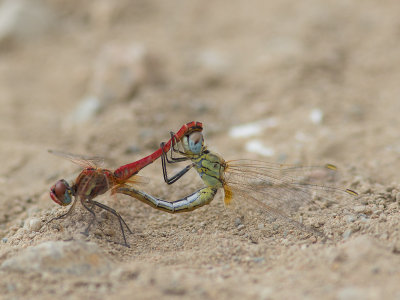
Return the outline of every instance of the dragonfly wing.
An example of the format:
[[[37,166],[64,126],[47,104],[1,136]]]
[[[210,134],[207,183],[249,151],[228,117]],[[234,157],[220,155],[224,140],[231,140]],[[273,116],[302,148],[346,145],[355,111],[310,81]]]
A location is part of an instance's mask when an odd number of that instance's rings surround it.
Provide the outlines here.
[[[337,181],[339,173],[335,165],[330,164],[326,164],[322,166],[306,166],[285,164],[281,164],[255,160],[237,160],[228,162],[229,168],[238,168],[246,170],[250,170],[254,172],[258,172],[263,174],[267,173],[284,179],[291,180],[312,182],[316,184],[325,184],[328,182],[333,182]]]
[[[149,178],[144,176],[139,175],[135,175],[129,178],[129,179],[124,182],[131,185],[146,185],[150,182]]]
[[[335,202],[335,196],[344,195],[348,198],[349,194],[353,194],[347,190],[330,185],[322,184],[327,181],[331,183],[335,175],[335,170],[331,165],[324,167],[304,167],[283,165],[254,161],[236,161],[233,163],[229,164],[225,174],[227,183],[242,189],[251,191],[261,198],[268,199],[269,203],[273,203],[279,206],[284,205],[289,208],[294,209],[305,203],[313,200],[317,197]]]
[[[48,150],[48,152],[57,156],[67,159],[83,168],[96,168],[104,165],[104,158],[98,157],[93,157],[69,153],[55,150]]]
[[[275,224],[279,224],[285,226],[290,225],[302,231],[310,233],[322,237],[326,237],[323,233],[316,229],[305,225],[293,219],[287,214],[282,210],[272,205],[270,205],[258,197],[261,196],[256,193],[250,193],[247,191],[245,191],[237,186],[230,186],[230,190],[232,194],[233,198],[239,198],[237,202],[243,199],[245,203],[251,204],[251,207],[260,209],[262,213],[270,217]]]

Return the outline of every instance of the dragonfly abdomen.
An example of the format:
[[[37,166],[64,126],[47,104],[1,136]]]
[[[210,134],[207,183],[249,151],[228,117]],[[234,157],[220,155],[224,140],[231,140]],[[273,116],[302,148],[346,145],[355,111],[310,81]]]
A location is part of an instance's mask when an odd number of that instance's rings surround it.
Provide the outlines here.
[[[218,189],[208,187],[202,188],[195,192],[190,195],[178,200],[170,202],[158,198],[146,193],[142,191],[137,190],[131,187],[122,187],[117,190],[118,194],[119,193],[125,194],[135,198],[157,209],[167,212],[171,213],[175,213],[186,212],[194,210],[202,206],[209,204],[213,199]]]

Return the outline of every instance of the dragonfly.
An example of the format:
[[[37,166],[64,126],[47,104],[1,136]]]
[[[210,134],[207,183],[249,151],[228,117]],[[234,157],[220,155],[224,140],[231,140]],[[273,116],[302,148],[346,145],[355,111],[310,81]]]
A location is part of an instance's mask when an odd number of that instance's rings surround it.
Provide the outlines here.
[[[280,209],[285,206],[296,208],[301,204],[312,199],[315,192],[317,196],[321,194],[339,193],[356,197],[358,193],[350,189],[343,189],[331,186],[321,185],[317,182],[319,175],[337,171],[336,167],[330,163],[324,166],[312,166],[306,167],[294,165],[287,165],[254,160],[236,160],[226,161],[218,154],[208,150],[204,143],[204,138],[201,132],[194,132],[184,137],[180,142],[184,151],[174,145],[170,150],[170,159],[164,151],[162,157],[162,166],[165,183],[171,184],[175,182],[191,169],[195,169],[205,185],[191,194],[180,199],[172,201],[168,201],[156,197],[130,186],[119,186],[115,192],[133,197],[157,209],[170,213],[176,213],[192,211],[210,203],[221,188],[224,192],[224,202],[227,206],[236,198],[250,202],[260,208],[271,216],[277,221],[281,221],[285,224],[289,223],[300,229],[319,236],[326,237],[319,231],[294,220]],[[171,177],[168,177],[167,168],[167,163],[174,163],[183,161],[192,161],[186,167]],[[180,157],[173,157],[172,153],[178,153]]]
[[[63,218],[69,215],[73,210],[79,199],[84,208],[90,212],[92,218],[85,230],[83,234],[88,235],[90,228],[95,220],[95,214],[92,207],[96,206],[107,211],[114,215],[118,218],[125,246],[130,247],[125,238],[124,225],[130,234],[132,232],[129,227],[118,212],[112,208],[94,200],[98,196],[103,194],[110,190],[113,195],[116,189],[121,186],[130,185],[137,183],[137,173],[143,168],[152,163],[166,152],[168,152],[173,144],[178,142],[185,136],[194,132],[201,132],[203,128],[202,123],[193,121],[182,126],[180,130],[175,134],[171,138],[167,143],[162,143],[163,146],[153,153],[135,162],[124,165],[113,171],[98,167],[100,160],[98,157],[91,158],[57,151],[49,150],[50,153],[66,158],[82,167],[83,169],[74,181],[70,184],[64,179],[59,180],[50,188],[50,196],[53,201],[62,206],[66,206],[72,204],[70,208],[66,213],[52,219],[48,223],[54,220]]]

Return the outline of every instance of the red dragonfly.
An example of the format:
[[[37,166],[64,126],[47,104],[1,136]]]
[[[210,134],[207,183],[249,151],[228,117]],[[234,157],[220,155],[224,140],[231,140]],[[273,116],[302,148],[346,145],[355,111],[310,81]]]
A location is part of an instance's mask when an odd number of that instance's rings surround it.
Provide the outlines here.
[[[117,188],[125,186],[136,182],[134,177],[140,170],[153,162],[166,152],[184,137],[196,131],[201,132],[203,128],[202,123],[193,121],[182,126],[180,130],[175,134],[171,135],[171,139],[167,143],[162,145],[157,151],[135,162],[122,166],[114,171],[98,167],[99,158],[91,158],[49,150],[49,152],[68,159],[84,168],[75,180],[71,185],[64,179],[59,180],[50,188],[50,196],[53,201],[62,206],[70,205],[74,196],[76,198],[68,212],[58,217],[51,219],[48,223],[56,219],[60,219],[65,217],[71,213],[79,199],[82,204],[93,216],[83,234],[88,235],[89,230],[95,220],[95,214],[92,207],[96,206],[108,211],[113,214],[118,218],[125,246],[129,247],[124,232],[123,224],[131,234],[132,232],[119,213],[112,208],[92,199],[105,193],[110,190],[113,194]]]

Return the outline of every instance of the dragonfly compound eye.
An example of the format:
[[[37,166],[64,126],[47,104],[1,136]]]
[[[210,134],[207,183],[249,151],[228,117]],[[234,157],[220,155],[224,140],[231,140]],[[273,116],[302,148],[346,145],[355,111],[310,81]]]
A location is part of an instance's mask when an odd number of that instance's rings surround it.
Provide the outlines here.
[[[192,132],[188,137],[189,147],[190,151],[196,154],[199,154],[201,151],[203,147],[203,143],[204,141],[203,136],[201,132]]]
[[[53,185],[50,191],[50,195],[53,201],[54,201],[58,204],[63,206],[67,205],[71,203],[71,190],[69,186],[68,182],[63,179],[58,181],[57,180],[57,184]]]

